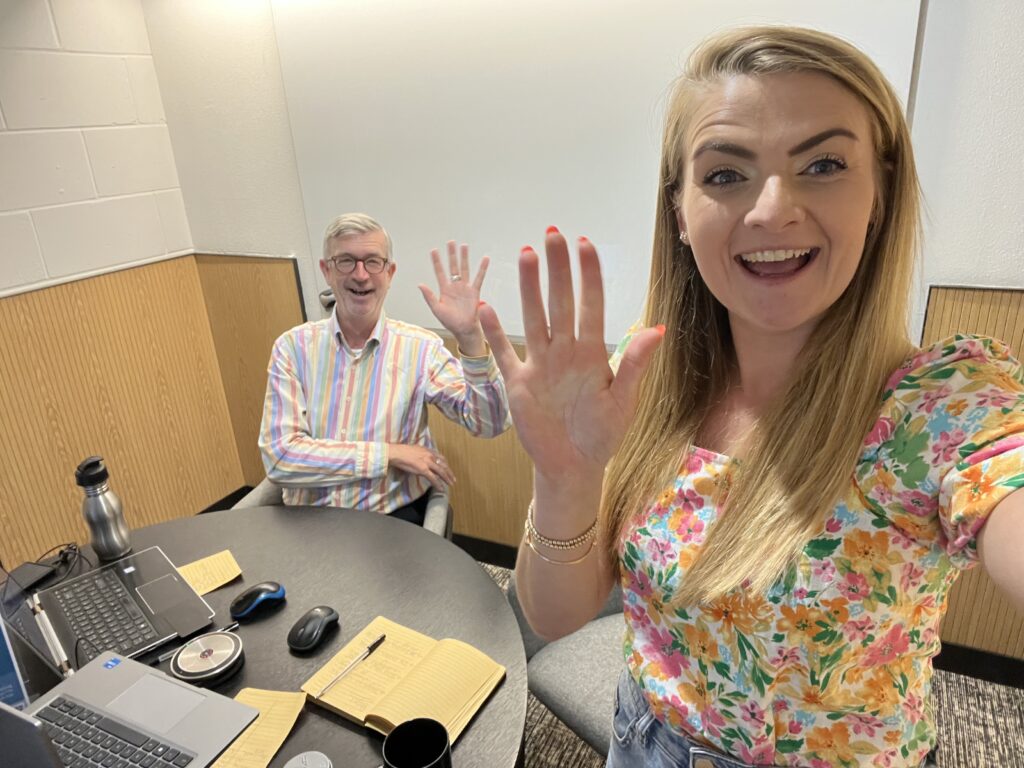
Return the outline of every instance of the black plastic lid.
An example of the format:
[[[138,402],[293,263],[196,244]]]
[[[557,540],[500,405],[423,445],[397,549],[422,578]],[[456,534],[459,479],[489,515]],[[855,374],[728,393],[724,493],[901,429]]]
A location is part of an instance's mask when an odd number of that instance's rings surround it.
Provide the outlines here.
[[[109,477],[108,469],[104,466],[102,457],[98,456],[91,456],[82,461],[78,466],[75,473],[76,483],[80,486],[84,487],[97,485],[107,481]]]

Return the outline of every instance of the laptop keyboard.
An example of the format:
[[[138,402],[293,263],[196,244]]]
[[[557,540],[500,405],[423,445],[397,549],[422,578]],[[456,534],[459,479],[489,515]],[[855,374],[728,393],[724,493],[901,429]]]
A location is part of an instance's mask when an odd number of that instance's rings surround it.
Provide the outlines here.
[[[54,743],[63,764],[72,768],[166,768],[184,768],[192,763],[195,755],[184,752],[90,709],[68,698],[58,697],[33,715],[43,721],[46,732]]]
[[[124,655],[142,648],[159,638],[150,622],[130,597],[126,588],[111,570],[97,572],[95,578],[79,580],[62,587],[54,588],[53,593],[76,637],[81,639],[73,653],[76,663],[86,663],[104,651],[109,650]]]

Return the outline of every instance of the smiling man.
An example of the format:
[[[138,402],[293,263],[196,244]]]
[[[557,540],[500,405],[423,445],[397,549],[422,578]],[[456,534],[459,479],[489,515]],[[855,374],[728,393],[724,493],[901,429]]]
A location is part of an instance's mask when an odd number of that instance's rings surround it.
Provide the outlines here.
[[[303,324],[278,337],[272,350],[259,444],[269,480],[283,486],[286,505],[324,505],[365,509],[422,524],[429,487],[443,488],[456,480],[435,446],[427,424],[427,403],[433,403],[448,417],[478,436],[493,437],[503,432],[510,423],[504,384],[482,334],[476,310],[489,259],[483,258],[475,278],[470,280],[468,248],[449,241],[447,273],[437,249],[431,253],[439,285],[438,295],[426,286],[418,286],[436,318],[457,340],[459,357],[449,353],[436,333],[386,317],[382,307],[397,269],[389,235],[377,221],[362,213],[340,215],[326,228],[320,269],[337,300],[330,318]]]

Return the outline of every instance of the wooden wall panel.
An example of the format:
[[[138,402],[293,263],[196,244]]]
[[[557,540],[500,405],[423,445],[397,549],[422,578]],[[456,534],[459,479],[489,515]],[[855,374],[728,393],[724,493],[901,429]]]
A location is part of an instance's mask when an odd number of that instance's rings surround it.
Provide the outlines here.
[[[429,418],[430,429],[440,451],[446,458],[456,477],[456,483],[451,490],[451,504],[454,512],[453,525],[454,532],[476,538],[517,547],[522,536],[526,512],[532,494],[533,468],[532,462],[519,443],[513,427],[496,439],[473,438],[464,428],[451,422],[437,408],[431,407]],[[514,344],[521,359],[525,355],[523,345]]]
[[[0,299],[0,411],[4,436],[0,443],[0,556],[5,564],[14,565],[65,541],[88,541],[80,513],[81,493],[74,483],[73,471],[81,459],[95,453],[104,456],[110,468],[112,486],[123,500],[128,522],[133,528],[195,513],[244,484],[195,261],[188,256]]]
[[[1024,291],[939,287],[930,290],[922,341],[925,346],[959,332],[985,335],[1004,340],[1019,358],[1024,350]],[[1002,596],[980,566],[962,575],[951,591],[948,610],[942,629],[942,640],[952,643],[1024,659],[1024,619]]]
[[[264,478],[265,473],[257,443],[265,391],[267,366],[273,342],[282,333],[305,320],[294,259],[276,258],[196,255],[196,261],[230,415],[245,483],[254,486]]]

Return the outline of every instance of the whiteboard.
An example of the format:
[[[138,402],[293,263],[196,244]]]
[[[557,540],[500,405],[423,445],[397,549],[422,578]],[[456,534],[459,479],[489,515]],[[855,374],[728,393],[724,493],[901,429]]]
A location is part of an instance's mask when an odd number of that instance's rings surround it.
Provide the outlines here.
[[[850,40],[875,60],[906,103],[910,89],[921,0],[867,0],[855,3],[814,0],[774,0],[752,14],[749,0],[617,0],[516,0],[273,0],[274,23],[313,257],[318,260],[324,228],[339,212],[364,211],[378,218],[393,237],[398,268],[386,305],[388,315],[431,328],[439,327],[415,286],[435,283],[428,251],[452,238],[469,244],[475,258],[487,253],[493,259],[482,296],[496,308],[509,335],[522,336],[516,260],[523,244],[541,247],[546,226],[554,224],[571,239],[586,234],[598,247],[606,282],[606,341],[615,343],[640,314],[646,290],[653,230],[662,116],[668,88],[693,46],[713,31],[740,23],[784,22],[819,28]]]

